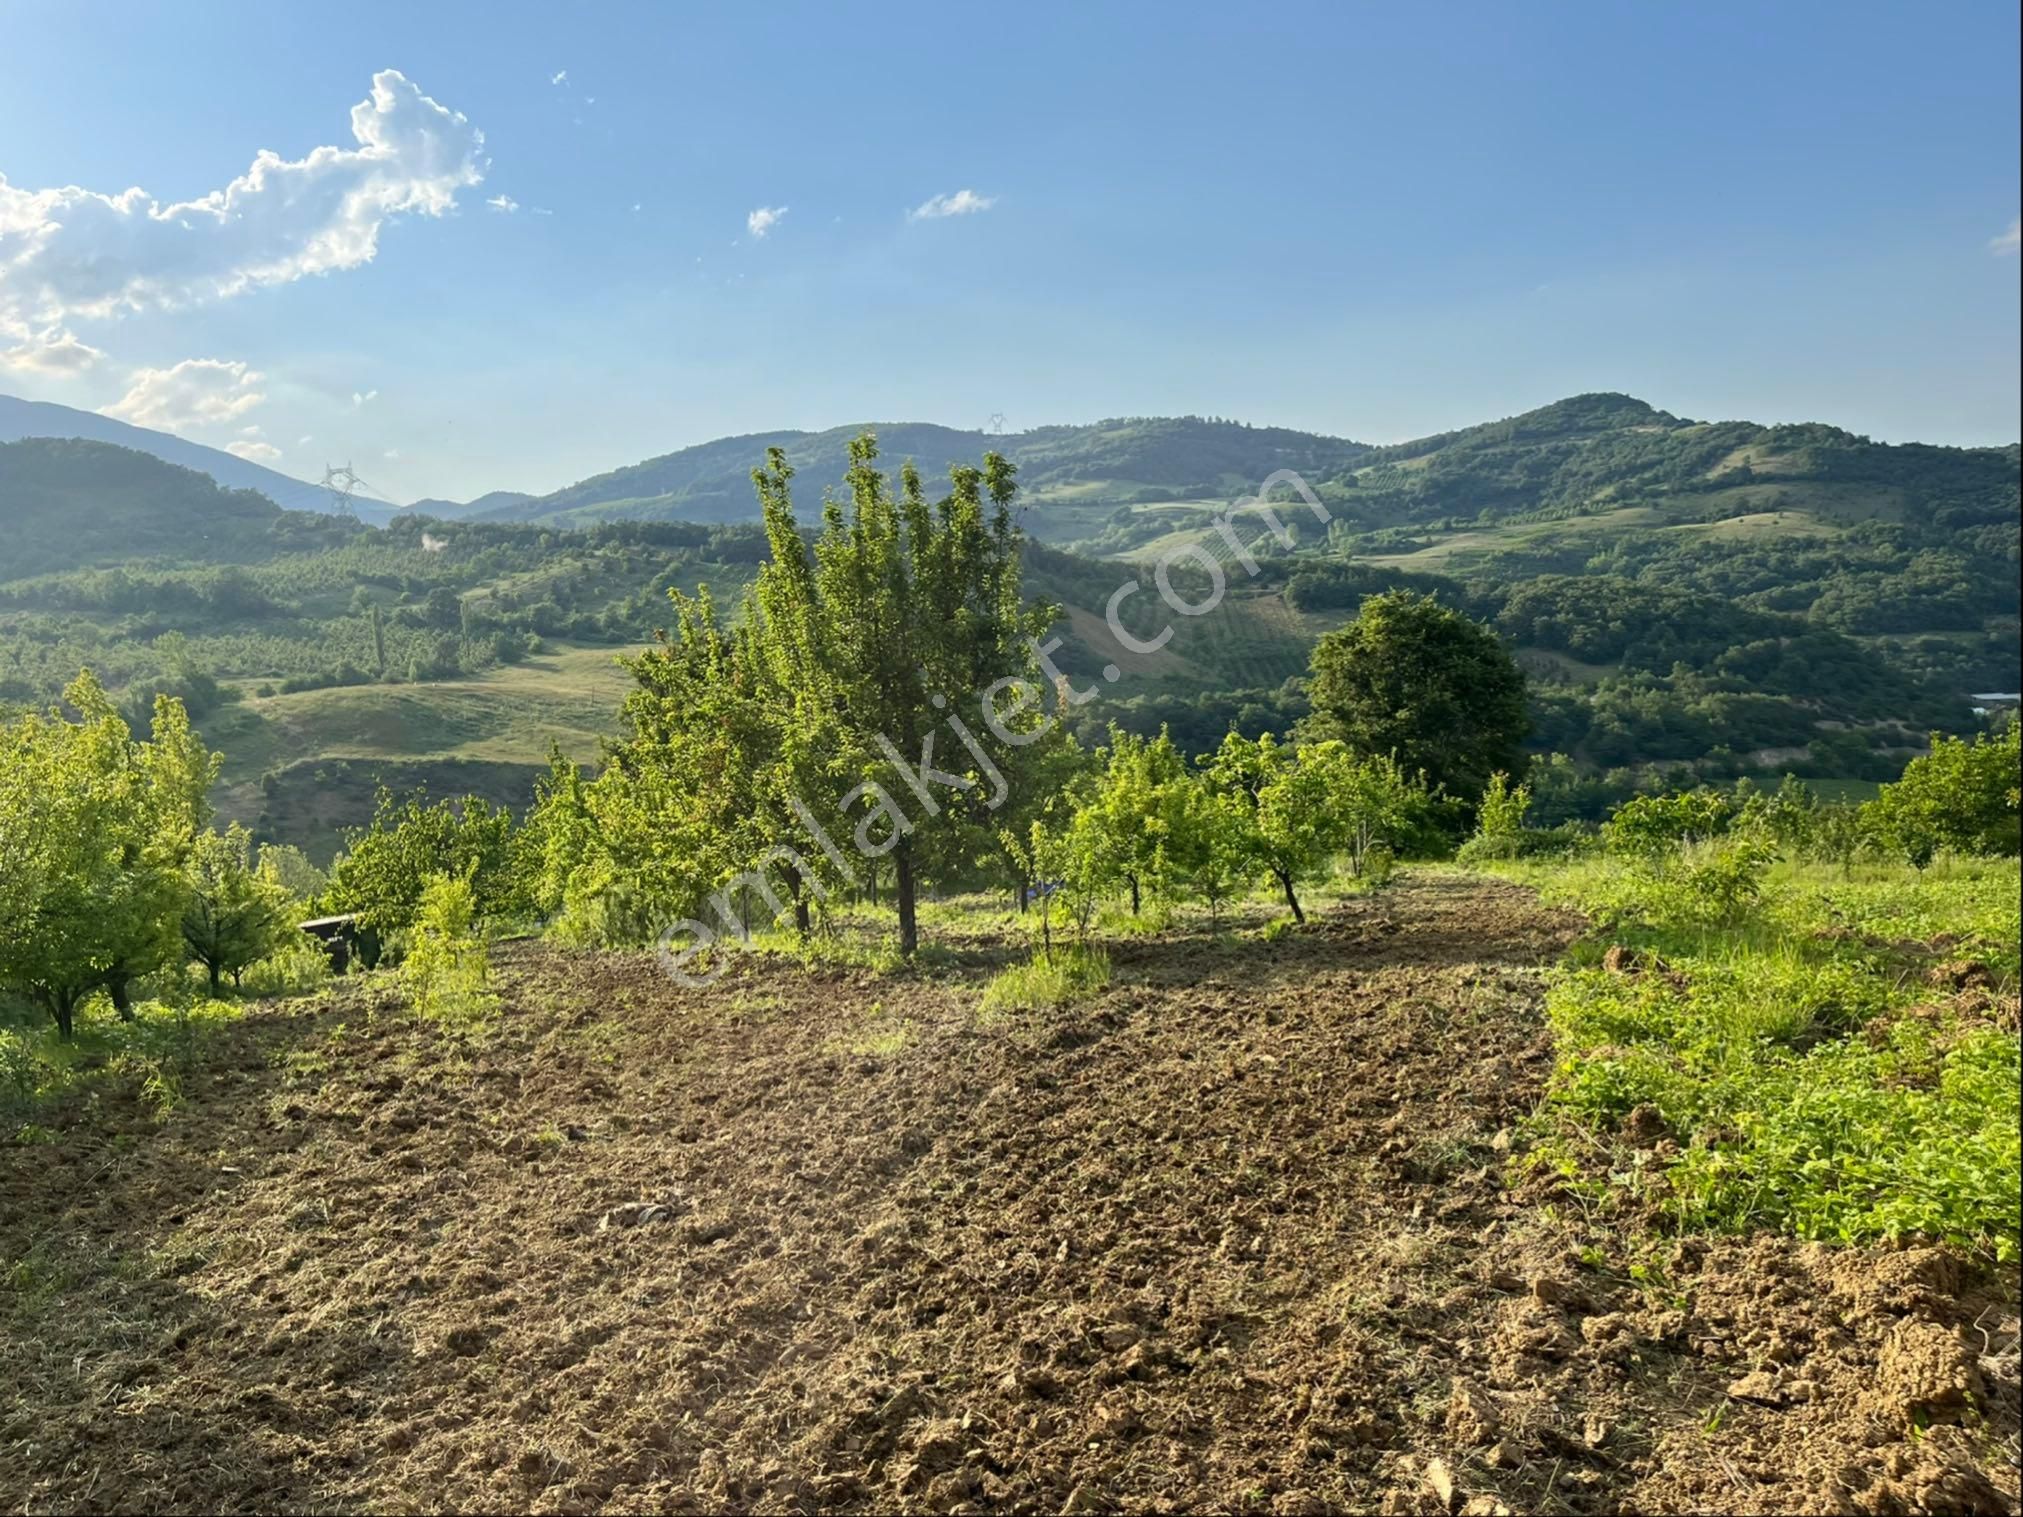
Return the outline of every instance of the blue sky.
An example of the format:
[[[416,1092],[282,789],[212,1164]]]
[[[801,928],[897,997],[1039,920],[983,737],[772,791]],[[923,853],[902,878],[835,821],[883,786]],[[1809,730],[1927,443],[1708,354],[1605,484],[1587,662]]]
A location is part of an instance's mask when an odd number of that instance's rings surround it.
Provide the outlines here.
[[[1623,389],[1686,416],[1831,421],[1885,439],[2007,443],[2019,435],[2018,18],[2016,5],[1274,7],[855,7],[122,5],[11,0],[0,27],[0,391],[120,413],[311,477],[345,455],[389,499],[538,490],[720,434],[888,419],[1024,426],[1125,414],[1214,413],[1386,442],[1511,413],[1584,389]],[[212,204],[266,149],[279,156],[262,180]]]

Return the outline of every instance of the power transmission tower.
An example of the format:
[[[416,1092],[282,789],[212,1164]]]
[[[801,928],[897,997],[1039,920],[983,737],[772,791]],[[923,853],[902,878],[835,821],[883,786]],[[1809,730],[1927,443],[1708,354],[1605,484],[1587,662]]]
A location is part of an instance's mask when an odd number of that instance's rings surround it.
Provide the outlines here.
[[[348,460],[344,466],[336,467],[327,465],[321,486],[330,494],[332,512],[337,515],[357,519],[352,497],[361,489],[370,490],[370,485],[358,476]]]

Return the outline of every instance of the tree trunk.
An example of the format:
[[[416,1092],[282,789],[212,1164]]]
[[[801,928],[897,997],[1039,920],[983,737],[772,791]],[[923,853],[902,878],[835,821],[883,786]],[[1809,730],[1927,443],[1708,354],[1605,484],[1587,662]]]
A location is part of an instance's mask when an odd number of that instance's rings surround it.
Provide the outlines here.
[[[210,996],[214,999],[219,998],[221,991],[221,972],[219,964],[215,962],[208,962],[206,966],[208,977]]]
[[[916,888],[910,842],[903,841],[894,852],[895,874],[894,892],[897,909],[902,957],[911,959],[917,947]]]
[[[64,1042],[74,1041],[74,1007],[76,998],[73,993],[62,990],[54,990],[38,997],[50,1013],[58,1031],[59,1039]]]
[[[801,938],[806,939],[811,932],[811,918],[808,894],[799,873],[795,872],[791,877],[790,889],[793,905],[794,918],[797,932]]]
[[[1133,917],[1139,916],[1141,903],[1140,896],[1140,883],[1138,877],[1135,873],[1127,876],[1130,894],[1130,907]]]
[[[106,988],[117,1012],[123,1021],[132,1022],[133,1015],[129,976],[123,972],[107,977]]]
[[[1303,911],[1295,893],[1291,876],[1285,872],[1275,871],[1282,887],[1284,898],[1294,915],[1296,922],[1303,924],[1305,920]]]

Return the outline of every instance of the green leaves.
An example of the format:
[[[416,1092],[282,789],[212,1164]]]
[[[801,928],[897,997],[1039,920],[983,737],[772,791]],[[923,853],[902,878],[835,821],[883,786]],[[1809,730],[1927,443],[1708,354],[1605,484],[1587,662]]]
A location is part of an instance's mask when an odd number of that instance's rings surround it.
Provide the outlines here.
[[[1521,774],[1525,762],[1521,744],[1529,725],[1523,676],[1497,633],[1426,596],[1401,591],[1369,597],[1355,621],[1321,639],[1312,657],[1311,696],[1317,734],[1343,738],[1358,754],[1391,756],[1406,773],[1424,774],[1429,784],[1472,803],[1483,793],[1493,773]]]
[[[327,902],[335,912],[356,913],[363,925],[384,932],[407,927],[414,921],[430,881],[445,872],[471,881],[479,914],[491,917],[510,915],[523,904],[522,881],[515,868],[510,843],[512,814],[475,796],[425,805],[417,796],[400,803],[390,792],[382,791],[371,827],[350,836],[348,850],[333,867]]]
[[[0,981],[40,1003],[68,1038],[78,1002],[95,989],[106,988],[124,1015],[128,984],[175,957],[186,884],[182,870],[207,812],[205,796],[219,762],[196,740],[180,702],[164,697],[155,704],[152,739],[139,743],[88,670],[65,691],[76,721],[57,710],[0,728],[0,971]]]
[[[276,874],[253,868],[250,834],[235,823],[225,833],[207,832],[196,838],[186,872],[187,892],[179,927],[190,956],[206,967],[212,995],[218,995],[223,975],[237,977],[247,967],[282,949],[296,937],[294,903]]]
[[[969,707],[994,683],[1030,672],[1029,639],[1052,615],[1021,603],[1013,466],[998,456],[950,470],[950,494],[933,502],[913,467],[902,468],[896,496],[868,432],[851,442],[847,501],[828,500],[812,542],[803,537],[791,503],[792,468],[779,448],[753,474],[770,554],[737,618],[726,628],[705,590],[693,600],[674,593],[676,624],[657,647],[627,663],[638,685],[625,704],[627,736],[610,746],[602,773],[587,785],[556,773],[534,814],[541,841],[537,896],[574,933],[644,935],[712,910],[728,930],[741,931],[749,894],[768,895],[761,869],[786,863],[785,887],[804,928],[813,896],[868,875],[887,852],[894,857],[902,952],[913,951],[918,880],[961,876],[995,851],[1007,824],[1028,819],[1062,768],[1064,734],[1016,743],[989,760],[945,711]],[[868,856],[852,861],[834,842],[864,831]]]
[[[1970,741],[1932,733],[1930,753],[1910,760],[1898,782],[1884,786],[1877,798],[1862,809],[1863,830],[1875,843],[1923,870],[1942,848],[1968,854],[2012,855],[2018,852],[2019,734],[2023,734],[2023,724],[2012,721],[2001,736],[1979,735]]]
[[[468,1033],[482,1028],[498,1005],[498,997],[488,989],[488,956],[483,942],[476,932],[477,897],[470,876],[442,874],[427,880],[417,905],[407,954],[399,969],[400,982],[413,1012],[455,1031]]]

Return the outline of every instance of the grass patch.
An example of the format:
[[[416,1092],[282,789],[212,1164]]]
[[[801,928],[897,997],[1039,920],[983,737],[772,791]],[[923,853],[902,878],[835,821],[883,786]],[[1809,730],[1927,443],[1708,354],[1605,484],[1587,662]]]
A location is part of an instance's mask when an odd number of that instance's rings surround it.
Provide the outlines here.
[[[103,1084],[130,1086],[162,1118],[182,1104],[185,1078],[201,1065],[214,1033],[243,1014],[240,1005],[204,998],[174,1001],[145,1000],[136,1004],[132,1021],[120,1019],[102,994],[79,1009],[74,1041],[64,1042],[39,1015],[25,1010],[13,1021],[0,1020],[0,1134],[31,1142],[41,1129],[31,1120],[68,1095]]]
[[[835,1039],[825,1046],[836,1052],[871,1058],[887,1058],[895,1056],[913,1041],[914,1027],[910,1022],[890,1014],[881,1002],[874,1001],[864,1017],[862,1024],[850,1034]]]
[[[1733,1230],[1766,1227],[1842,1244],[1925,1236],[2001,1259],[2015,1259],[2023,1216],[2018,1087],[2023,1078],[2014,1014],[2018,959],[2018,877],[2012,862],[1956,860],[1927,872],[1869,870],[1851,880],[1826,867],[1773,866],[1738,900],[1705,861],[1677,860],[1657,869],[1611,858],[1500,869],[1595,917],[1602,935],[1579,946],[1549,992],[1547,1010],[1561,1054],[1549,1104],[1564,1122],[1541,1156],[1593,1199],[1659,1205],[1680,1226]],[[1598,1174],[1591,1136],[1616,1131],[1639,1108],[1658,1117],[1676,1145],[1629,1155],[1613,1143]]]
[[[987,1017],[1066,1006],[1095,996],[1110,983],[1111,967],[1108,955],[1096,947],[1069,944],[1000,972],[986,986],[979,1009]]]

